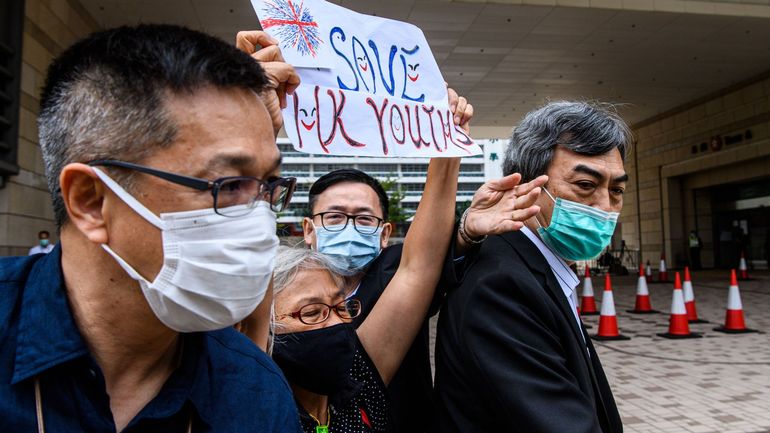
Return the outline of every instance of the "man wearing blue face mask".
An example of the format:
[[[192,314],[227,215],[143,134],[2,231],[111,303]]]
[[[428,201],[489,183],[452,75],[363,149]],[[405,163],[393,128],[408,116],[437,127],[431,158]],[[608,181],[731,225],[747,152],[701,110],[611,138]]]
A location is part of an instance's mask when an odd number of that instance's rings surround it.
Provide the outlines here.
[[[41,253],[45,254],[49,253],[54,249],[54,245],[50,243],[50,232],[43,230],[38,233],[38,244],[32,247],[29,251],[28,255],[40,254]]]
[[[546,173],[549,179],[537,201],[541,211],[527,222],[522,230],[490,237],[478,251],[468,256],[464,279],[456,290],[450,291],[441,312],[437,334],[436,368],[437,432],[471,432],[608,433],[622,432],[621,419],[599,359],[577,313],[572,294],[579,281],[569,267],[576,261],[594,258],[609,244],[623,201],[623,194],[628,177],[624,169],[624,161],[633,139],[628,127],[610,107],[580,102],[553,102],[526,115],[514,131],[504,164],[504,173],[520,172],[525,182]]]
[[[340,259],[346,266],[348,296],[354,295],[362,303],[362,313],[352,321],[356,327],[364,321],[398,268],[402,253],[402,245],[387,246],[393,227],[388,221],[388,196],[378,181],[362,171],[350,169],[332,171],[318,179],[311,188],[309,194],[310,216],[303,221],[305,243],[311,248]],[[427,317],[433,316],[438,310],[448,287],[455,285],[464,268],[463,255],[479,247],[484,238],[476,233],[497,233],[517,229],[519,223],[512,220],[517,181],[517,176],[509,176],[502,179],[485,183],[475,195],[468,212],[462,217],[449,251],[424,251],[440,260],[446,257],[442,279],[435,291],[436,295]],[[424,433],[430,431],[433,420],[433,385],[429,351],[429,332],[426,320],[388,387],[391,406],[391,430],[403,433]],[[455,112],[455,124],[465,126],[473,113],[471,105],[449,88],[449,101]],[[541,186],[545,179],[538,179],[529,186]]]
[[[349,276],[347,283],[350,297],[355,294],[362,304],[362,314],[352,322],[356,327],[364,321],[398,268],[402,250],[402,245],[387,246],[393,227],[388,221],[388,196],[378,181],[362,171],[350,169],[332,171],[318,179],[311,188],[309,197],[312,217],[304,220],[305,241],[308,246],[339,259],[348,266],[342,271]],[[405,433],[425,433],[432,422],[431,414],[432,382],[428,346],[428,327],[423,326],[387,388],[390,398],[393,430]],[[443,293],[439,288],[436,294]],[[436,313],[433,307],[430,314]]]
[[[324,254],[334,256],[347,266],[345,272],[355,277],[363,274],[369,264],[387,247],[389,238],[393,228],[388,219],[388,210],[389,200],[386,193],[378,181],[365,173],[355,169],[341,169],[326,174],[315,182],[309,193],[312,218],[306,218],[304,223],[306,244]]]

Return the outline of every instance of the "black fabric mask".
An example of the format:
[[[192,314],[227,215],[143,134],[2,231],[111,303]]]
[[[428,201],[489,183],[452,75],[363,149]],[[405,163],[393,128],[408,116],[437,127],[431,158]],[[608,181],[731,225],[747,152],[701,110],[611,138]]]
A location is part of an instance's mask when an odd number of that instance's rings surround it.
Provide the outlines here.
[[[356,336],[354,327],[350,324],[345,323],[314,330],[276,335],[273,351],[273,359],[282,370],[289,382],[315,393],[332,397],[335,401],[346,400],[356,394],[362,385],[351,379],[351,371],[356,350]]]

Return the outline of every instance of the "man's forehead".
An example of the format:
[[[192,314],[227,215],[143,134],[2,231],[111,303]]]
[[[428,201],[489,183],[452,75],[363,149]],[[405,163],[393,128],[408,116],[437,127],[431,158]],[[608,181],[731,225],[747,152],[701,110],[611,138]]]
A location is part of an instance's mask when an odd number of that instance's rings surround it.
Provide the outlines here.
[[[279,168],[282,160],[282,157],[276,146],[271,147],[269,143],[265,143],[261,149],[261,152],[255,152],[249,148],[239,151],[227,153],[214,153],[207,162],[207,168],[215,170],[232,168],[241,169],[245,169],[256,166],[259,167],[259,171],[269,174],[276,172]]]
[[[280,153],[277,147],[268,111],[259,97],[250,90],[238,88],[222,88],[211,86],[205,86],[192,93],[179,94],[175,93],[168,94],[164,101],[177,129],[176,140],[169,150],[178,156],[177,161],[182,164],[194,164],[196,168],[213,173],[239,171],[252,175],[267,176],[276,172],[280,161]],[[250,123],[243,123],[244,118],[252,119]]]
[[[557,169],[557,173],[568,176],[577,172],[582,172],[589,175],[593,171],[612,178],[620,177],[626,174],[623,160],[617,147],[606,153],[597,155],[587,155],[574,152],[559,145],[554,155],[552,166]]]
[[[323,208],[324,210],[332,208],[341,209],[345,209],[352,212],[367,209],[372,212],[381,213],[380,208],[379,197],[372,187],[366,184],[357,182],[341,182],[327,188],[317,196],[316,206],[316,210]]]

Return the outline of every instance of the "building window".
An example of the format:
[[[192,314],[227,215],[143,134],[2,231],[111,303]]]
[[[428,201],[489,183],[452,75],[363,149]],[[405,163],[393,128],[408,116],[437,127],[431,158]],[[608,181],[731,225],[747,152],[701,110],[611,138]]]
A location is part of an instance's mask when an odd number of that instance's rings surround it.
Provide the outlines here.
[[[484,168],[483,164],[463,164],[460,166],[459,175],[462,177],[484,177]]]
[[[357,164],[358,169],[366,173],[371,176],[378,178],[398,178],[398,164],[386,164]]]
[[[289,207],[282,211],[280,214],[281,217],[292,217],[290,216],[299,217],[303,217],[309,215],[308,203],[290,203]]]
[[[20,83],[21,79],[22,33],[24,6],[24,0],[6,0],[0,7],[0,36],[0,187],[4,186],[8,176],[18,174],[19,168],[17,164],[19,119]]]
[[[352,168],[352,164],[314,164],[314,172],[317,176],[321,176],[330,172],[341,169],[347,169]]]
[[[281,172],[282,176],[295,177],[310,177],[310,164],[296,164],[284,163],[281,168]]]
[[[401,164],[402,177],[423,177],[427,176],[428,166],[427,164]]]

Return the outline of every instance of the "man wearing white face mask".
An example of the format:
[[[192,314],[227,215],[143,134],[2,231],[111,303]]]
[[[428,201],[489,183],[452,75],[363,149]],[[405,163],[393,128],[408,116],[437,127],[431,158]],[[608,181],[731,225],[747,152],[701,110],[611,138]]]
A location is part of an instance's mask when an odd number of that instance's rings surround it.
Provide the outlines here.
[[[541,211],[526,222],[523,230],[490,237],[478,250],[467,257],[468,264],[463,282],[449,293],[440,314],[437,333],[436,366],[437,431],[444,433],[468,432],[619,433],[623,428],[614,399],[598,357],[577,313],[573,293],[579,281],[568,266],[576,261],[594,258],[609,244],[621,207],[627,177],[623,163],[633,141],[628,127],[611,107],[579,102],[553,102],[526,115],[514,131],[504,164],[504,173],[520,172],[524,181],[546,174],[549,179],[537,201]]]
[[[275,213],[288,205],[296,180],[279,176],[280,155],[275,142],[275,125],[270,113],[281,98],[267,80],[286,81],[294,73],[288,65],[281,66],[282,76],[269,75],[249,56],[211,36],[175,26],[146,25],[103,31],[74,44],[52,63],[41,100],[40,140],[61,241],[50,254],[0,260],[0,431],[179,432],[298,432],[299,424],[293,398],[281,371],[252,342],[231,327],[265,303],[277,248]]]

